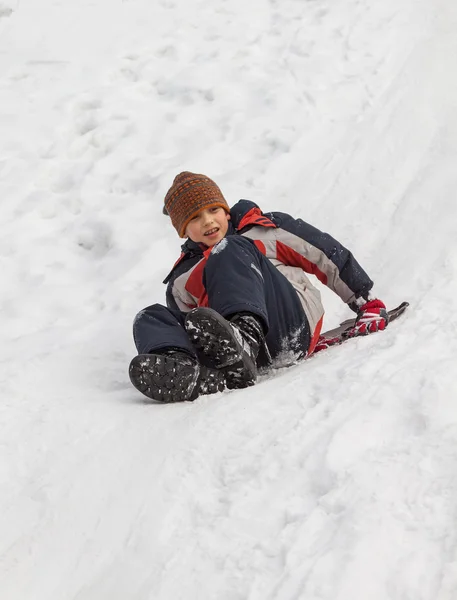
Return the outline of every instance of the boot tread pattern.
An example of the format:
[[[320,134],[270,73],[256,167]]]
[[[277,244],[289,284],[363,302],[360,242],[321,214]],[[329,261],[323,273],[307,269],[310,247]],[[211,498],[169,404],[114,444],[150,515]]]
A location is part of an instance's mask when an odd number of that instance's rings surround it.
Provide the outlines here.
[[[166,403],[190,400],[198,378],[198,370],[191,360],[187,364],[170,356],[148,354],[136,356],[131,362],[129,370],[130,379],[135,388],[151,399]]]

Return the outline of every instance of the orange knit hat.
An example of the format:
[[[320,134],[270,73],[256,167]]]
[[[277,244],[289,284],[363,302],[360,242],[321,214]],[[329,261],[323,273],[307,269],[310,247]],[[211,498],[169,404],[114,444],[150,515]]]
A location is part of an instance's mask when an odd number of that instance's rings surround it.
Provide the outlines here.
[[[185,231],[188,224],[193,217],[204,208],[222,207],[227,212],[231,211],[221,191],[214,181],[202,174],[196,174],[189,172],[182,172],[176,176],[171,187],[168,191],[165,197],[164,210],[170,217],[173,225],[177,231],[180,237],[185,237]]]

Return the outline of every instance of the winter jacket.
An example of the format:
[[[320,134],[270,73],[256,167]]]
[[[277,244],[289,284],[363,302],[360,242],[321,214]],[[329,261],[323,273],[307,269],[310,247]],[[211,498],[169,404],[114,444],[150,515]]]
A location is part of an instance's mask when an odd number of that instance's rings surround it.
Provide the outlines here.
[[[274,264],[293,286],[298,294],[313,333],[324,314],[319,292],[311,283],[307,275],[312,274],[333,291],[354,310],[358,310],[354,301],[358,298],[367,296],[373,285],[372,281],[354,258],[350,251],[328,234],[322,232],[300,219],[296,219],[285,213],[279,212],[263,213],[255,203],[247,200],[241,200],[230,210],[231,218],[227,235],[241,235],[252,239],[259,250]],[[181,255],[164,282],[167,286],[167,307],[187,312],[198,306],[207,306],[207,297],[203,282],[203,270],[211,249],[188,240],[183,246]]]

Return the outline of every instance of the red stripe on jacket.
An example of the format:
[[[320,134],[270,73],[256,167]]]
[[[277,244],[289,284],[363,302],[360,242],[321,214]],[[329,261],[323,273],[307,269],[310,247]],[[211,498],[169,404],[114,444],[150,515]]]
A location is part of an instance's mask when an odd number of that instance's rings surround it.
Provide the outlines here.
[[[277,241],[276,245],[277,259],[287,266],[299,267],[300,268],[307,273],[315,275],[323,284],[327,285],[327,276],[316,265],[294,250],[282,242]]]
[[[309,356],[313,353],[319,339],[323,324],[324,316],[322,316],[320,320],[318,322],[312,335],[312,337],[309,348],[307,354],[307,356]]]
[[[205,256],[195,267],[190,274],[185,284],[185,288],[193,297],[197,298],[197,305],[207,307],[209,303],[208,300],[208,296],[205,289],[203,285],[203,272],[206,265],[207,260]]]

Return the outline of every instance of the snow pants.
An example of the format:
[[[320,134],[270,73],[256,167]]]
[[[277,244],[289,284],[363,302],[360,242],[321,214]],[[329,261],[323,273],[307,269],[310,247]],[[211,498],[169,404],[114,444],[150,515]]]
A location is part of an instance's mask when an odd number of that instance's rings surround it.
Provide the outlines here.
[[[277,364],[287,364],[304,357],[309,349],[311,338],[310,327],[296,290],[288,280],[258,249],[249,238],[238,236],[229,236],[216,245],[207,260],[203,274],[203,282],[208,298],[208,306],[227,318],[239,312],[249,312],[259,317],[264,327],[266,345],[269,352],[260,352],[257,363],[260,368],[270,366],[272,361]],[[196,357],[196,353],[185,331],[184,324],[186,313],[163,306],[158,303],[141,310],[135,318],[133,328],[134,341],[139,354],[148,353],[172,347],[183,350]]]

